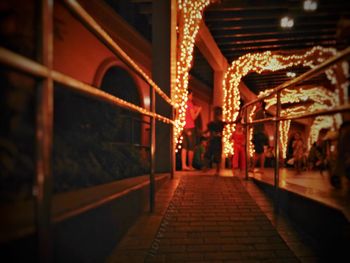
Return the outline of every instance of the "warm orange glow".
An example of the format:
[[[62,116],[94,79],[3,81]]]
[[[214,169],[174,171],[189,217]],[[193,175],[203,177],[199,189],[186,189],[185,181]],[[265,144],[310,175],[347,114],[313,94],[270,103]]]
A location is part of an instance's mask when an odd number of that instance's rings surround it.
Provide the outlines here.
[[[314,112],[314,111],[327,109],[330,107],[334,107],[339,105],[339,92],[333,92],[321,86],[316,86],[314,87],[300,87],[296,89],[286,89],[281,92],[281,104],[290,103],[296,103],[304,101],[314,102],[307,106],[293,106],[281,111],[281,116],[295,116],[309,112]],[[310,129],[310,132],[308,140],[308,149],[316,141],[320,130],[323,128],[329,128],[334,127],[339,128],[342,122],[341,114],[337,114],[330,118],[321,116],[315,119]],[[280,125],[281,137],[281,142],[283,157],[284,159],[286,157],[286,153],[289,125],[281,123]],[[276,96],[265,99],[267,109],[276,103]],[[269,94],[272,90],[266,90],[258,95],[261,96],[264,94]]]
[[[281,55],[273,54],[269,51],[261,53],[247,54],[232,62],[231,65],[225,75],[225,79],[223,83],[224,91],[223,119],[230,122],[235,121],[237,117],[240,106],[239,84],[242,78],[250,72],[255,72],[260,73],[268,71],[275,71],[295,66],[314,67],[330,57],[336,55],[336,50],[332,48],[325,48],[318,46],[313,48],[301,55]],[[335,70],[339,68],[337,64],[331,68],[325,71],[326,75],[332,84],[336,85],[336,93],[340,94],[339,89],[342,89],[343,98],[341,98],[345,103],[347,100],[346,88],[349,84],[348,81],[339,84]],[[230,139],[234,130],[234,125],[226,125],[224,132],[224,151],[225,155],[233,154],[233,143]],[[348,64],[344,62],[341,66],[345,79],[348,74]],[[284,141],[289,129],[287,129],[288,125],[284,125],[284,128],[280,127],[283,132]],[[287,101],[289,97],[289,102],[293,102],[293,97],[286,95]],[[268,90],[262,94],[269,94]],[[314,98],[316,102],[319,99]]]
[[[177,113],[174,122],[175,125],[174,130],[174,142],[177,146],[177,150],[181,148],[182,138],[181,134],[185,124],[185,116],[187,103],[189,71],[192,66],[195,38],[198,32],[200,23],[202,18],[202,13],[204,9],[210,2],[210,0],[178,0],[179,20],[178,33],[178,49],[177,60],[176,85],[175,90],[172,90],[171,96],[176,108]]]

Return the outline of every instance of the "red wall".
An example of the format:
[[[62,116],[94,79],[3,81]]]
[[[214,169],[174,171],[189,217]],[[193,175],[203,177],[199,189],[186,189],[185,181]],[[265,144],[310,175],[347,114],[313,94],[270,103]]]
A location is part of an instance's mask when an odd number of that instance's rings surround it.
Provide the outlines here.
[[[127,70],[134,80],[136,85],[139,89],[142,106],[149,109],[149,85],[139,77],[132,71],[106,47],[74,17],[67,10],[64,6],[56,2],[54,10],[55,26],[54,49],[54,69],[96,87],[98,87],[105,71],[111,66],[119,66]],[[209,87],[203,87],[203,83],[192,82],[191,87],[197,95],[195,101],[203,108],[202,112],[203,128],[205,129],[207,123],[210,119],[211,105],[211,93]],[[148,141],[148,135],[145,129],[144,134],[144,142]],[[142,50],[142,46],[137,46],[139,43],[129,43]],[[144,55],[151,57],[151,55],[145,50]],[[138,65],[142,68],[149,67],[149,65]]]
[[[139,77],[132,71],[106,47],[75,18],[67,11],[65,7],[58,3],[55,3],[54,12],[55,24],[54,47],[54,69],[93,86],[98,87],[107,69],[112,66],[118,66],[126,69],[134,80],[136,85],[139,89],[142,106],[149,109],[149,85]],[[143,143],[147,143],[148,137],[147,133],[144,133]]]
[[[54,43],[54,68],[59,71],[68,75],[91,85],[97,85],[100,83],[96,83],[103,77],[96,75],[107,70],[110,65],[117,65],[126,69],[134,79],[135,83],[139,88],[142,101],[145,107],[148,108],[149,94],[149,88],[147,83],[140,78],[134,73],[122,62],[76,19],[60,4],[55,4],[54,12],[55,22],[55,28],[58,33],[55,34]]]

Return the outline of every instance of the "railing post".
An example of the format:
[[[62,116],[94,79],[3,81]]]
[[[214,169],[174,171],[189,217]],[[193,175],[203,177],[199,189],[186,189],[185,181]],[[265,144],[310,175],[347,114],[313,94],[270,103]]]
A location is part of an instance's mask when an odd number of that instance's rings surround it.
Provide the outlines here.
[[[249,168],[249,134],[248,114],[248,107],[246,107],[245,110],[244,119],[245,117],[245,128],[246,136],[245,153],[246,164],[245,171],[245,180],[248,180],[249,178],[248,174]]]
[[[134,144],[134,125],[135,119],[132,117],[130,117],[131,131],[131,139],[130,143],[133,144]]]
[[[170,96],[175,91],[177,83],[176,82],[177,55],[177,16],[178,18],[177,9],[177,0],[171,0],[170,5],[170,12],[171,10],[170,19]],[[175,126],[171,124],[171,131],[170,138],[171,148],[170,146],[171,154],[171,174],[170,176],[172,180],[175,174],[176,166],[176,146],[174,142],[174,134]],[[171,117],[174,121],[176,114],[176,109],[172,106],[171,113]]]
[[[175,148],[176,146],[174,142],[174,125],[172,125],[170,131],[170,159],[171,157],[170,164],[170,178],[173,179],[174,179],[174,177],[176,166],[176,161]],[[172,114],[171,119],[174,120],[175,109],[173,107],[171,113]]]
[[[150,207],[150,213],[154,212],[155,200],[155,157],[156,137],[156,129],[155,124],[156,126],[156,120],[154,116],[152,116],[150,125],[151,123],[150,145],[151,143],[150,152],[150,185],[149,183],[150,187],[149,189],[150,193],[149,197]],[[155,89],[151,86],[150,85],[151,107],[151,112],[155,113]]]
[[[36,222],[36,226],[38,245],[38,252],[39,262],[53,262],[52,243],[51,220],[52,177],[52,163],[53,119],[53,95],[54,90],[52,78],[50,74],[48,77],[43,79],[37,90],[36,132],[36,170],[35,187],[32,189],[35,196]],[[41,3],[41,51],[40,58],[44,66],[52,71],[53,55],[53,0],[42,0]]]
[[[275,151],[275,159],[274,180],[274,191],[275,211],[278,212],[279,210],[279,151],[279,140],[280,134],[279,130],[280,120],[280,111],[281,105],[280,96],[280,92],[279,90],[276,94],[276,101],[277,99],[276,106],[276,111],[275,132],[275,139],[274,143]]]

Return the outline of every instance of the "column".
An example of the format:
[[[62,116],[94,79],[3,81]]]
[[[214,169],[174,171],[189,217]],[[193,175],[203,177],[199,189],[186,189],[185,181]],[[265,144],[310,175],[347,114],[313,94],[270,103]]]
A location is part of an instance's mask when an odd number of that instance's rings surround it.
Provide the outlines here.
[[[155,82],[170,98],[171,94],[171,89],[175,86],[176,66],[176,0],[170,0],[166,1],[162,0],[153,0],[152,25],[152,77]],[[174,154],[172,142],[172,127],[173,126],[156,121],[155,162],[155,171],[156,173],[173,171],[173,166]],[[172,117],[172,107],[157,95],[155,104],[156,108],[156,112],[171,119]]]

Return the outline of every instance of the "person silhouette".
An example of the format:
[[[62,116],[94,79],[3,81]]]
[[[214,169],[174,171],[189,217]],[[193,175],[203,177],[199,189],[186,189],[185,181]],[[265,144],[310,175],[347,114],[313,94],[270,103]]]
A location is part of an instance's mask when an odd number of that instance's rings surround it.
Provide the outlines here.
[[[194,150],[196,143],[195,118],[196,119],[201,111],[201,106],[195,106],[193,102],[193,92],[190,88],[188,91],[188,98],[185,117],[185,121],[186,121],[183,132],[183,140],[181,154],[181,159],[182,169],[187,171],[196,169],[193,166],[193,162]]]

